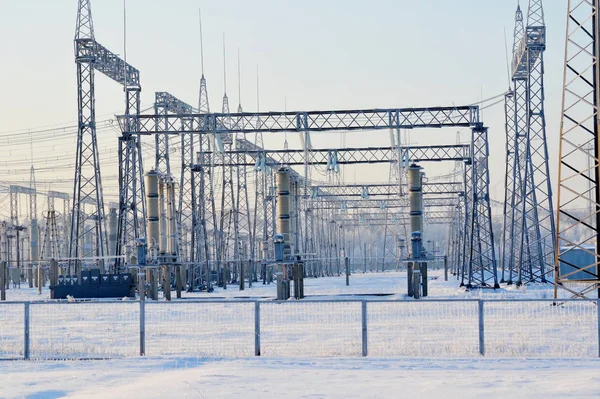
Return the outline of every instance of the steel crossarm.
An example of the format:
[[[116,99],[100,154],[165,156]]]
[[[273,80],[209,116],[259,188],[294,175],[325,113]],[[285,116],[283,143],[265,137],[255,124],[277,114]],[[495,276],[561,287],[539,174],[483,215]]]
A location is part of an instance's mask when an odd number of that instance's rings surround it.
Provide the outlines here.
[[[353,199],[330,197],[323,198],[323,201],[310,201],[311,209],[338,209],[342,210],[357,209],[379,209],[383,210],[388,209],[409,208],[409,200],[407,196],[399,198],[391,199]],[[458,196],[446,197],[436,197],[426,196],[423,201],[423,206],[427,208],[442,207],[448,207],[455,208],[459,203]]]
[[[397,162],[396,147],[361,147],[359,148],[348,148],[330,149],[326,148],[312,149],[308,150],[308,165],[331,165],[333,158],[337,164],[366,164],[393,163]],[[256,162],[263,162],[267,166],[273,167],[281,165],[294,166],[305,166],[305,151],[301,149],[288,149],[280,150],[258,149],[253,145],[248,147],[244,144],[238,144],[238,149],[230,152],[234,156],[245,154],[249,157],[240,157],[243,162],[235,165],[240,166],[255,166]],[[471,158],[469,145],[434,145],[430,146],[412,146],[402,147],[402,151],[411,162],[469,161]],[[220,163],[214,166],[222,166]]]
[[[400,196],[402,193],[397,184],[387,183],[380,184],[362,184],[340,185],[312,185],[312,198],[323,197],[361,197],[366,199],[375,196],[388,196],[393,195]],[[464,182],[437,182],[433,183],[423,183],[423,195],[460,194],[464,192]]]
[[[177,114],[189,114],[193,112],[193,107],[167,92],[155,92],[155,106],[163,109],[167,112]]]
[[[140,87],[140,71],[123,60],[116,54],[106,48],[93,39],[89,41],[91,54],[94,59],[94,69],[102,73],[116,82],[127,87]]]
[[[122,131],[126,132],[126,119],[133,118],[139,121],[139,132],[131,132],[138,134],[154,134],[158,131],[169,134],[181,134],[184,117],[193,117],[192,131],[200,133],[228,133],[340,131],[391,129],[439,128],[450,127],[471,127],[480,122],[478,106],[460,106],[456,107],[406,108],[357,110],[280,112],[242,113],[220,113],[167,116],[165,126],[157,126],[163,117],[158,115],[118,116]]]

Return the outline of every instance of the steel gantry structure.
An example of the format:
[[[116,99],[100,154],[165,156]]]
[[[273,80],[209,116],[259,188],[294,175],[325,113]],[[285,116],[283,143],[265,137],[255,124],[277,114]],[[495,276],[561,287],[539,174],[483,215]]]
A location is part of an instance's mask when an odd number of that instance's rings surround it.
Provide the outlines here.
[[[145,204],[143,200],[143,172],[140,141],[135,134],[137,127],[136,123],[127,126],[126,133],[119,138],[119,183],[122,188],[119,192],[118,238],[115,254],[108,254],[102,185],[95,122],[95,91],[94,72],[98,71],[125,87],[125,116],[135,116],[140,114],[140,93],[141,89],[139,71],[103,46],[95,40],[90,0],[79,0],[75,41],[75,57],[77,68],[78,94],[78,132],[70,232],[69,249],[69,268],[76,272],[81,266],[79,259],[85,256],[94,256],[99,258],[102,265],[106,255],[117,256],[123,254],[125,245],[133,245],[136,238],[145,237],[145,223],[141,223],[145,214]],[[94,237],[94,247],[92,252],[86,253],[83,247],[84,237],[90,234]],[[93,211],[86,212],[83,205],[87,202],[93,204]],[[115,259],[117,269],[120,257]],[[131,246],[126,255],[133,253]]]
[[[556,262],[555,298],[558,296],[558,288],[562,287],[575,297],[600,297],[600,118],[599,114],[600,98],[600,0],[569,0],[568,9],[562,116],[560,136],[560,153],[558,199],[557,238],[556,243],[557,251]]]
[[[492,239],[489,197],[489,173],[487,169],[487,131],[479,120],[479,109],[475,106],[464,107],[449,107],[336,111],[236,113],[173,115],[159,115],[119,116],[119,122],[124,134],[150,135],[155,134],[179,134],[188,133],[197,134],[201,137],[217,137],[221,135],[273,132],[349,131],[360,130],[433,128],[452,127],[468,127],[472,129],[471,161],[465,162],[473,165],[465,168],[465,180],[470,187],[465,188],[464,184],[448,184],[450,188],[439,191],[443,193],[466,192],[471,204],[472,213],[464,212],[471,217],[465,224],[471,238],[468,244],[469,251],[464,260],[469,271],[465,286],[497,286],[496,263]],[[303,196],[307,198],[313,196],[314,190],[307,179],[298,185]],[[255,165],[281,164],[281,160],[271,156],[269,161],[254,161]],[[205,159],[197,166],[204,170],[212,162]],[[133,133],[125,131],[132,123],[139,129]],[[454,159],[463,159],[464,155],[460,149]],[[296,157],[299,152],[287,154],[276,152],[282,157],[289,155]],[[336,151],[338,162],[344,150],[340,149]],[[310,159],[306,157],[302,162],[305,166],[310,165]],[[390,190],[385,195],[399,194],[398,190]],[[325,162],[322,151],[318,162]],[[200,156],[205,157],[210,154],[202,150]],[[254,158],[261,156],[257,150]],[[248,166],[248,161],[243,161],[243,165]],[[329,152],[325,157],[331,159]],[[304,150],[305,154],[312,151]],[[230,153],[235,151],[225,150]]]
[[[504,226],[502,245],[502,282],[521,284],[552,281],[551,275],[554,271],[555,241],[556,233],[550,180],[544,104],[544,53],[546,46],[546,30],[542,0],[530,0],[526,21],[519,5],[516,11],[513,50],[511,87],[505,98],[506,130],[506,155]]]
[[[238,145],[238,149],[227,153],[237,156],[246,154],[250,157],[241,157],[235,165],[244,166],[254,166],[258,163],[266,166],[277,167],[282,165],[295,166],[304,166],[307,161],[309,165],[325,165],[329,166],[336,165],[363,164],[396,163],[396,147],[370,147],[327,149],[319,149],[311,148],[308,152],[308,161],[304,149],[289,149],[277,150],[248,148],[243,142]],[[463,161],[470,160],[470,145],[460,145],[416,146],[401,147],[403,158],[409,159],[413,162],[436,161]],[[220,162],[213,166],[223,166]],[[265,157],[268,153],[269,158]]]

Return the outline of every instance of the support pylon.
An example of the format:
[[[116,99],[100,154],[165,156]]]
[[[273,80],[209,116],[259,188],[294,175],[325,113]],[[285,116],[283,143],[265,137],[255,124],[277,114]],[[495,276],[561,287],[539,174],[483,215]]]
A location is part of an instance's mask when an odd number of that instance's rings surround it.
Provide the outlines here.
[[[95,233],[95,245],[97,256],[104,257],[107,252],[105,230],[105,224],[100,163],[97,143],[95,113],[94,57],[90,55],[90,47],[95,45],[91,8],[89,0],[79,0],[78,6],[77,23],[75,38],[75,57],[77,69],[78,97],[78,129],[73,192],[73,208],[71,218],[71,224],[69,246],[69,257],[74,260],[69,260],[69,275],[79,270],[81,266],[80,261],[75,259],[84,256],[83,238],[90,233]],[[86,212],[83,206],[87,203],[91,203],[92,211]]]
[[[556,275],[554,296],[558,296],[560,287],[566,290],[574,297],[600,297],[600,118],[599,114],[600,98],[600,0],[569,0],[568,9],[562,116],[560,135],[560,150],[557,230],[555,271]]]

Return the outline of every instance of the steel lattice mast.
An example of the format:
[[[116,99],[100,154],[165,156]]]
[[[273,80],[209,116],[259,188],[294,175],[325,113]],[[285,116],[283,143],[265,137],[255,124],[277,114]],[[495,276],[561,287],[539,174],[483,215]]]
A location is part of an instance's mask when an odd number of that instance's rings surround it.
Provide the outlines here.
[[[555,238],[556,234],[550,177],[546,131],[544,77],[544,53],[546,46],[546,30],[542,0],[530,0],[526,31],[528,40],[529,86],[528,111],[528,134],[527,157],[529,164],[525,172],[532,177],[531,181],[526,178],[527,184],[523,186],[530,189],[530,208],[525,210],[529,216],[533,226],[537,226],[535,232],[538,236],[531,234],[529,238],[535,237],[537,241],[530,241],[531,254],[538,253],[534,260],[532,273],[521,273],[521,280],[526,280],[546,282],[553,271],[553,266],[555,254]]]
[[[506,97],[507,173],[505,184],[505,200],[503,258],[503,273],[502,280],[510,283],[525,284],[531,282],[545,282],[553,269],[555,227],[549,171],[544,104],[544,54],[546,43],[546,33],[542,0],[530,0],[526,24],[523,30],[523,18],[519,7],[516,16],[512,68],[512,90]]]
[[[98,154],[95,124],[95,106],[94,73],[97,70],[123,86],[125,93],[125,114],[130,118],[125,122],[126,128],[119,140],[119,216],[116,253],[111,255],[121,255],[127,247],[126,255],[133,254],[136,238],[145,237],[145,207],[143,181],[143,173],[140,141],[136,134],[139,130],[139,121],[136,117],[140,114],[140,93],[141,89],[138,70],[134,68],[95,40],[90,5],[90,0],[80,0],[78,4],[77,26],[75,38],[75,47],[78,81],[78,105],[79,115],[73,202],[73,209],[71,217],[69,248],[70,267],[74,266],[76,271],[80,266],[78,258],[84,256],[83,247],[83,237],[90,235],[95,236],[95,256],[102,258],[108,254],[99,159]],[[92,205],[96,213],[85,213],[84,204]],[[115,268],[119,267],[120,258],[117,258]]]
[[[599,115],[600,95],[600,67],[599,63],[600,49],[600,0],[569,0],[567,26],[560,150],[558,201],[556,274],[555,285],[555,297],[558,297],[558,287],[562,287],[577,297],[600,297],[600,199],[600,119]],[[577,256],[578,262],[574,261],[573,255]]]
[[[181,150],[180,155],[181,163],[181,167],[179,183],[178,209],[177,216],[177,225],[179,240],[179,258],[181,262],[188,263],[194,261],[197,242],[195,229],[193,227],[197,219],[194,214],[197,212],[198,200],[196,195],[193,168],[196,149],[194,143],[194,135],[187,133],[181,133]],[[188,124],[192,124],[188,118]]]
[[[514,87],[510,87],[505,96],[505,119],[506,141],[506,160],[505,183],[505,190],[504,213],[502,243],[502,274],[501,283],[513,284],[512,278],[514,274],[514,247],[513,238],[515,234],[514,229],[514,219],[515,183],[514,174],[516,150],[515,148],[516,138],[516,125],[515,92]],[[513,46],[512,55],[516,54],[519,45],[524,34],[524,28],[523,15],[519,4],[515,14],[515,22],[513,38]]]
[[[216,153],[218,159],[222,161],[221,199],[220,206],[219,231],[220,238],[217,245],[218,257],[220,267],[227,267],[223,273],[221,282],[226,287],[228,276],[228,269],[226,263],[228,259],[234,259],[234,270],[237,270],[239,241],[239,215],[237,210],[236,197],[236,189],[234,186],[234,175],[233,158],[226,153],[232,150],[234,142],[232,133],[225,133],[216,135],[217,147],[224,151]],[[222,114],[229,115],[230,113],[229,103],[227,93],[227,84],[225,46],[224,34],[223,37],[224,93],[222,104]],[[224,127],[228,127],[233,125],[233,119],[229,116],[223,122]],[[230,250],[232,250],[232,255],[230,258]]]
[[[100,166],[96,133],[94,80],[95,42],[90,0],[79,0],[75,38],[75,56],[77,68],[78,98],[78,128],[73,195],[73,203],[69,247],[69,257],[75,259],[86,255],[83,248],[83,238],[91,232],[96,234],[96,251],[98,256],[104,257],[107,252],[105,232],[105,224]],[[69,261],[69,274],[80,269],[79,261]],[[85,212],[84,204],[89,201],[93,202],[93,212]]]
[[[472,191],[466,197],[472,208],[468,214],[469,218],[468,228],[469,228],[468,236],[470,240],[468,282],[466,287],[488,287],[499,288],[491,218],[491,211],[489,197],[489,185],[490,181],[488,163],[489,152],[488,135],[488,129],[480,124],[472,129],[473,161],[470,175]]]
[[[200,167],[193,175],[193,185],[199,205],[195,208],[192,218],[192,223],[196,241],[193,260],[199,267],[199,273],[189,273],[190,286],[191,291],[196,278],[200,278],[201,265],[205,266],[205,279],[208,290],[210,286],[210,272],[212,262],[217,261],[217,253],[216,248],[218,243],[215,198],[213,167],[214,160],[212,154],[215,147],[214,135],[205,134],[199,137],[199,152],[197,161],[206,163],[209,167]],[[201,59],[201,74],[198,103],[198,111],[202,114],[210,113],[209,100],[207,90],[207,84],[204,72],[203,41],[201,15],[199,10],[200,43]]]
[[[235,258],[245,263],[249,259],[254,260],[254,243],[252,223],[252,216],[250,211],[248,194],[247,179],[247,167],[244,165],[240,165],[241,161],[245,158],[245,154],[239,154],[236,160],[238,164],[235,169],[236,171],[236,179],[237,183],[236,190],[237,207],[235,211],[235,222],[238,226],[238,236],[244,233],[248,239],[244,241],[247,243],[249,252],[244,254],[243,248],[236,248],[236,253],[240,254]],[[241,103],[241,72],[239,48],[238,50],[238,105],[237,112],[242,114],[243,110]],[[236,147],[242,142],[246,142],[246,133],[238,133],[236,136]],[[240,284],[241,289],[243,286],[240,281],[244,278],[243,274],[239,276]],[[250,282],[254,277],[250,272]],[[238,245],[243,245],[242,241],[238,241]]]

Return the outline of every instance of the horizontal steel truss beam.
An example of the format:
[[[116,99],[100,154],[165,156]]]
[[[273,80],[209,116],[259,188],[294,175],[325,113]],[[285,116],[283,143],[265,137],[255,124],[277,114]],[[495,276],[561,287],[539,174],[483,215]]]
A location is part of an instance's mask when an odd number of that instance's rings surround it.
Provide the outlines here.
[[[123,86],[132,88],[136,87],[140,88],[140,78],[138,70],[120,58],[117,54],[113,53],[109,50],[93,39],[89,38],[75,40],[77,47],[77,58],[82,60],[87,58],[92,64],[94,69],[102,73]]]
[[[155,107],[163,109],[166,112],[177,114],[189,114],[193,112],[193,108],[191,106],[167,92],[155,92]]]
[[[69,201],[72,199],[71,198],[70,194],[54,191],[48,191],[47,195],[49,199],[50,198],[57,198],[65,201]]]
[[[383,210],[388,209],[406,208],[410,206],[408,197],[403,197],[395,199],[358,199],[354,200],[340,199],[336,199],[336,197],[328,197],[322,201],[318,200],[309,202],[310,209],[336,209],[340,210],[359,209],[379,209]],[[428,196],[423,198],[423,205],[425,208],[438,207],[455,207],[459,205],[458,197],[439,198]]]
[[[535,48],[541,50],[545,49],[546,43],[546,30],[545,26],[527,26],[525,36],[524,34],[513,56],[512,67],[512,79],[526,79],[536,62],[540,54],[539,51],[529,52],[529,48]],[[528,59],[528,54],[532,54],[536,59]]]
[[[32,188],[23,186],[15,185],[10,185],[9,189],[11,194],[23,194],[32,195],[36,194],[36,190]]]
[[[257,151],[253,148],[244,148],[243,143],[238,143],[238,149],[233,151],[226,151],[239,161],[230,165],[235,166],[248,166],[263,165],[272,167],[282,165],[290,166],[313,165],[325,165],[329,166],[347,164],[363,164],[396,163],[400,152],[402,158],[412,162],[471,161],[470,145],[464,145],[413,146],[396,148],[392,147],[373,147],[330,149],[310,149],[306,151],[302,149],[274,150],[263,150]],[[212,165],[218,167],[223,166],[223,162]],[[237,155],[249,155],[241,158]],[[306,155],[308,155],[308,162],[305,162]]]
[[[369,212],[347,213],[338,213],[333,216],[333,219],[342,220],[357,220],[361,221],[363,220],[368,221],[372,220],[377,221],[383,221],[387,220],[396,221],[403,221],[410,222],[410,214],[408,211],[404,212],[383,212]],[[437,210],[433,211],[428,211],[423,214],[426,220],[429,218],[445,219],[452,220],[455,215],[452,211],[442,210]]]
[[[0,187],[0,193],[16,193],[34,195],[39,195],[46,196],[49,198],[57,198],[62,200],[69,201],[72,199],[70,194],[62,192],[52,191],[45,192],[28,187],[15,185],[12,185],[4,187]],[[12,187],[20,187],[14,190]]]
[[[460,106],[458,107],[409,108],[357,110],[290,112],[238,113],[220,114],[222,113],[201,114],[118,116],[119,123],[124,133],[139,134],[148,134],[165,133],[169,134],[194,133],[216,133],[285,132],[320,131],[338,131],[392,129],[436,128],[451,127],[473,127],[479,123],[479,106]],[[139,126],[139,131],[127,132],[128,126]],[[127,124],[127,118],[132,119]]]
[[[410,223],[410,219],[406,218],[399,219],[393,219],[391,218],[386,220],[367,220],[362,221],[352,220],[344,220],[336,221],[336,223],[342,224],[344,228],[355,227],[368,227],[408,225]],[[426,223],[429,225],[449,225],[453,222],[453,218],[429,218]]]
[[[397,184],[386,183],[382,184],[348,185],[316,185],[311,187],[312,192],[311,195],[312,198],[330,197],[359,197],[367,199],[373,196],[398,196],[403,195]],[[436,182],[434,183],[423,183],[423,195],[429,195],[452,194],[464,194],[464,182]]]

